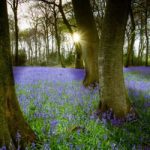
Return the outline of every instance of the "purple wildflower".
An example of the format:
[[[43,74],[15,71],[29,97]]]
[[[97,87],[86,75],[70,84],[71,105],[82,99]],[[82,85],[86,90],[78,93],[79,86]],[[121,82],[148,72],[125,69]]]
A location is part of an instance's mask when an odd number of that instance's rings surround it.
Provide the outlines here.
[[[33,142],[31,145],[32,149],[36,149],[36,144]]]
[[[111,149],[113,150],[117,150],[116,145],[115,143],[111,143],[110,146],[111,144]]]
[[[107,123],[107,119],[103,118],[102,117],[102,121],[105,126]]]
[[[121,125],[123,122],[121,119],[119,119],[113,118],[115,119],[111,119],[111,124],[117,126]]]
[[[0,149],[1,150],[7,150],[6,147],[7,146],[2,146]]]
[[[58,123],[58,121],[57,120],[53,120],[53,122],[52,120],[50,124],[51,128],[54,128]]]
[[[71,144],[69,145],[70,149],[71,150],[73,150],[73,144]]]
[[[50,145],[46,143],[44,145],[44,150],[50,150]]]
[[[107,140],[108,138],[108,136],[106,134],[103,136],[104,140]]]
[[[146,108],[150,107],[150,102],[145,102],[144,105],[145,109]]]
[[[17,131],[16,136],[16,141],[19,142],[20,142],[21,138],[21,136],[19,132],[20,131]]]
[[[97,148],[100,149],[101,147],[101,141],[99,141],[97,145]]]

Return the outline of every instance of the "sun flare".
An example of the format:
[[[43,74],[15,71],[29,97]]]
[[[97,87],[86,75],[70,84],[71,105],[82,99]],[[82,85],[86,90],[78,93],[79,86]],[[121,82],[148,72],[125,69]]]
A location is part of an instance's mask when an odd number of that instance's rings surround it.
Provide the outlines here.
[[[74,42],[79,42],[80,40],[80,35],[77,33],[73,33],[73,38]]]

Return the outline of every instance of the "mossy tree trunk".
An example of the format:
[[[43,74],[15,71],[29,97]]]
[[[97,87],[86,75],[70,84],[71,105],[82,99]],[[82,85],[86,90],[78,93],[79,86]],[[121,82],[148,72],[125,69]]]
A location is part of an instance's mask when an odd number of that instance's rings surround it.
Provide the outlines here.
[[[87,86],[96,82],[98,82],[98,52],[99,40],[98,33],[96,29],[96,26],[95,21],[93,16],[92,11],[89,0],[72,0],[75,16],[81,37],[81,43],[80,41],[82,48],[82,53],[85,65],[85,69],[86,73],[83,83],[86,87]]]
[[[108,110],[111,109],[117,117],[122,117],[126,115],[129,111],[130,107],[130,103],[129,103],[125,87],[123,73],[123,49],[125,30],[126,25],[130,6],[130,0],[108,0],[107,3],[104,20],[103,22],[100,48],[99,52],[99,61],[100,65],[99,67],[100,89],[100,102],[99,109],[103,112]]]
[[[7,149],[11,150],[16,149],[17,146],[16,135],[18,131],[21,134],[20,145],[22,145],[21,149],[23,149],[28,142],[31,142],[35,140],[35,135],[31,128],[28,125],[24,119],[23,115],[20,109],[15,92],[14,81],[13,77],[11,60],[10,51],[9,29],[8,22],[8,16],[7,11],[6,0],[1,0],[0,3],[0,11],[1,9],[0,18],[0,69],[0,119],[0,147],[6,145]]]

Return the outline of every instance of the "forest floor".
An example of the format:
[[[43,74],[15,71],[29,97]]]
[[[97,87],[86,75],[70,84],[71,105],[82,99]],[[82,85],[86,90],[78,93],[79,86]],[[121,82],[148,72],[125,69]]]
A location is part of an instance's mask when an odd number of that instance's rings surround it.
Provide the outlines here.
[[[22,110],[27,121],[38,136],[39,142],[33,144],[27,149],[36,150],[106,150],[150,150],[150,67],[132,67],[124,69],[125,82],[130,98],[132,101],[139,114],[139,118],[135,121],[125,123],[120,126],[115,126],[108,122],[99,119],[95,119],[92,115],[99,103],[99,98],[98,87],[94,89],[88,89],[83,87],[82,82],[84,75],[84,71],[79,69],[65,68],[33,67],[14,67],[14,72],[17,96]]]

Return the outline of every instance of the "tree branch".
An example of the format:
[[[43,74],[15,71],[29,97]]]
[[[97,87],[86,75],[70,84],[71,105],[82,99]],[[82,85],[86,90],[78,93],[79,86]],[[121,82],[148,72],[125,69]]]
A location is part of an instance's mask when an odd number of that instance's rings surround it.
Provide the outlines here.
[[[37,0],[35,1],[40,1],[46,3],[50,5],[54,5],[58,7],[59,5],[58,6],[55,2],[51,2],[47,0]]]

